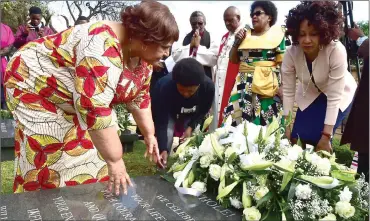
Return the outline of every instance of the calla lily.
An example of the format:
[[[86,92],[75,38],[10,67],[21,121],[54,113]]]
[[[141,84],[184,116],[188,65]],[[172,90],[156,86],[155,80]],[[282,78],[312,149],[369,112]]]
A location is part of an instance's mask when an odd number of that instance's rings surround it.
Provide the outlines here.
[[[183,187],[185,188],[189,188],[190,186],[188,181],[189,181],[187,177],[183,182]]]
[[[294,173],[295,169],[295,165],[296,163],[295,161],[291,161],[287,159],[284,159],[284,158],[278,162],[274,164],[275,167],[282,171],[287,172]]]
[[[185,152],[186,148],[190,142],[192,140],[190,139],[186,139],[186,141],[179,146],[178,147],[176,153],[175,151],[175,155],[179,155],[180,153]]]
[[[337,178],[339,180],[350,182],[355,182],[355,178],[356,172],[354,171],[349,171],[337,170],[333,170],[332,172],[331,170],[331,175],[333,178]]]
[[[299,179],[309,182],[316,185],[317,186],[326,189],[331,189],[343,184],[340,182],[336,179],[332,177],[328,176],[315,177],[315,176],[300,175],[298,178]]]
[[[263,155],[258,153],[259,152],[255,152],[253,153],[240,155],[240,162],[241,160],[240,166],[242,169],[243,170],[264,170],[268,168],[274,164],[273,162],[264,160],[263,157]]]
[[[176,172],[181,171],[185,168],[188,163],[189,162],[185,162],[185,163],[177,165],[174,166],[176,167],[171,167],[171,169],[167,172],[173,172],[171,171]]]
[[[189,174],[187,180],[188,178],[188,185],[191,186],[195,179],[195,176],[193,170],[190,170]]]
[[[219,192],[219,193],[216,199],[219,200],[224,197],[228,195],[234,188],[239,182],[240,181],[236,181],[231,184],[225,187],[220,191]]]
[[[212,115],[210,116],[204,121],[202,129],[203,132],[206,130],[211,123],[213,119],[213,116]]]
[[[213,149],[217,156],[221,159],[223,159],[224,147],[221,145],[219,143],[216,138],[214,134],[211,134],[210,136],[211,142],[211,146],[212,144]]]
[[[247,190],[247,186],[246,182],[243,182],[243,186],[242,199],[242,203],[244,208],[250,208],[252,205],[252,198],[249,194],[248,196]]]

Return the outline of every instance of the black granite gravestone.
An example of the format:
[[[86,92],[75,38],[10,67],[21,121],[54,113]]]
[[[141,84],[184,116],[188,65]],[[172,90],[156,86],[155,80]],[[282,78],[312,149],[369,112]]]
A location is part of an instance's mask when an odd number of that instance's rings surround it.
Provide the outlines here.
[[[150,176],[148,177],[139,177],[132,179],[135,187],[129,188],[128,195],[121,195],[118,197],[103,192],[105,185],[101,183],[95,184],[80,185],[78,186],[18,194],[8,194],[0,196],[1,201],[0,210],[0,220],[30,220],[34,221],[39,220],[128,220],[132,221],[137,220],[182,220],[186,221],[201,220],[242,220],[240,211],[222,208],[217,202],[214,197],[207,195],[202,195],[198,197],[179,194],[172,184],[164,180],[158,176]]]
[[[4,119],[0,120],[0,131],[1,147],[14,147],[14,133],[15,121],[11,119]]]

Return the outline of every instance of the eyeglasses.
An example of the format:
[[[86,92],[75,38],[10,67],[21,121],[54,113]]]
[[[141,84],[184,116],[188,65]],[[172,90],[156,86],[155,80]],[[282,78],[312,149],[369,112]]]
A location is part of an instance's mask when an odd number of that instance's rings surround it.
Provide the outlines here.
[[[261,10],[257,11],[253,13],[250,14],[250,17],[253,18],[255,14],[257,17],[261,15],[261,14],[265,14],[265,12]]]
[[[201,22],[192,22],[191,25],[194,26],[198,24],[200,26],[201,26],[205,23]]]

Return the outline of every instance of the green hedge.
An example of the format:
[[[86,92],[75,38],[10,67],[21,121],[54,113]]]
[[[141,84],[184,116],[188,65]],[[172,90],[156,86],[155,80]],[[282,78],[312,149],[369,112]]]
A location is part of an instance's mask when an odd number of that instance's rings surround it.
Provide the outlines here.
[[[350,150],[350,145],[346,145],[340,146],[340,139],[338,139],[334,138],[332,144],[333,150],[336,156],[337,160],[337,162],[345,165],[349,167],[350,167],[353,159],[354,153],[354,151]]]

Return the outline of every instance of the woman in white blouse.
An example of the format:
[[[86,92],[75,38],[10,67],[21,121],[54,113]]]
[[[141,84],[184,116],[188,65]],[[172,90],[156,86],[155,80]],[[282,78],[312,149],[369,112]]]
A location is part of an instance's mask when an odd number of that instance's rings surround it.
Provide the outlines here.
[[[343,17],[338,9],[338,4],[333,1],[316,1],[312,2],[303,2],[296,7],[290,10],[286,20],[287,32],[292,38],[293,46],[287,49],[283,60],[282,69],[283,92],[284,98],[283,104],[284,108],[284,115],[286,116],[293,111],[294,101],[296,101],[298,108],[295,121],[293,127],[289,126],[286,130],[286,136],[294,142],[299,138],[305,143],[316,146],[316,151],[323,150],[331,152],[331,139],[333,133],[349,112],[357,85],[353,77],[348,71],[347,56],[345,47],[337,40],[340,36],[342,32]],[[300,81],[296,85],[296,77]]]

